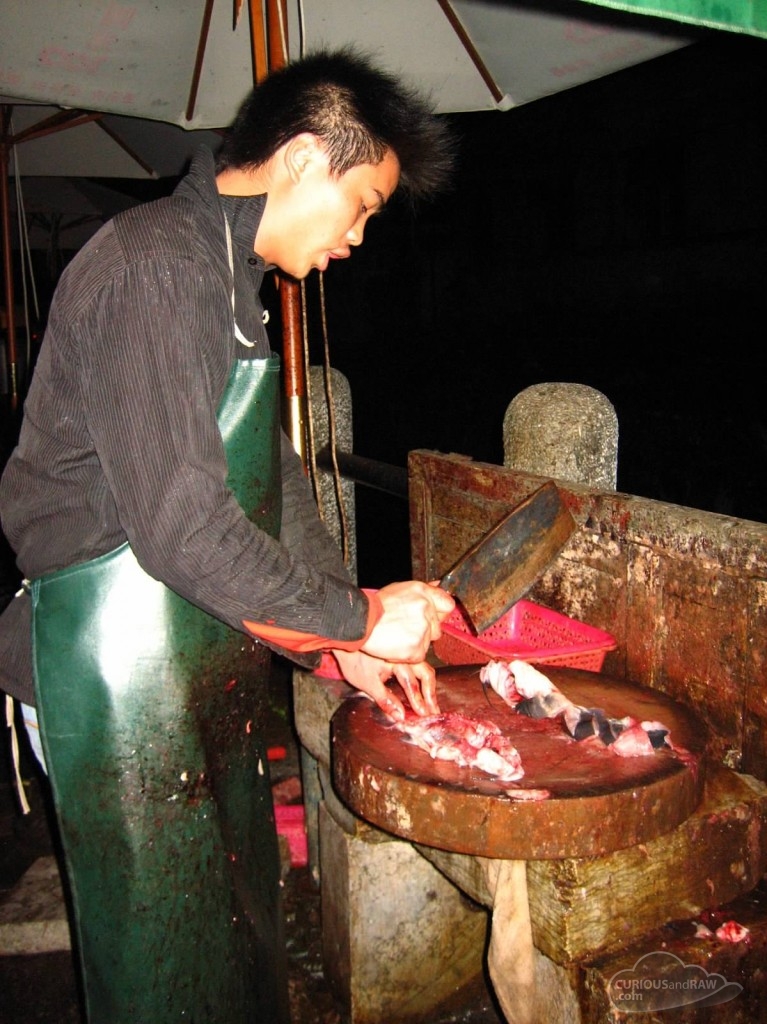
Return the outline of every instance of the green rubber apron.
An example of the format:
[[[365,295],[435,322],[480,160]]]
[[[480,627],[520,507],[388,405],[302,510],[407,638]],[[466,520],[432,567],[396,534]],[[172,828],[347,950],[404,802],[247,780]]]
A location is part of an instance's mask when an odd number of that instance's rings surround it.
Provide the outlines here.
[[[183,599],[142,570],[128,544],[106,555],[37,580],[32,584],[36,697],[44,751],[61,832],[88,1018],[91,1024],[239,1024],[243,1022],[278,1024],[289,1020],[285,945],[279,891],[279,855],[263,731],[270,652]],[[279,358],[241,361],[235,365],[218,414],[229,466],[228,483],[250,519],[276,537],[282,512],[279,476]]]

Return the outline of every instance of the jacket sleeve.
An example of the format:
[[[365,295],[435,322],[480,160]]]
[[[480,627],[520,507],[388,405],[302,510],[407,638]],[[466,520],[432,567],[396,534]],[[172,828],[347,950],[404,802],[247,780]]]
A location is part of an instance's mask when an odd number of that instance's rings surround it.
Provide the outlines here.
[[[312,563],[324,572],[343,580],[351,581],[351,575],[343,560],[340,548],[321,519],[313,493],[300,459],[287,435],[281,431],[281,460],[283,501],[280,542],[295,558]],[[296,633],[245,620],[244,625],[247,630],[277,653],[288,657],[305,668],[316,668],[320,662],[319,650],[327,646],[327,639],[311,634]],[[369,608],[364,636],[353,643],[355,648],[361,645],[380,615],[380,602],[368,592]]]
[[[108,295],[88,308],[88,336],[99,341],[91,347],[82,386],[87,395],[90,429],[125,531],[143,569],[195,604],[241,631],[245,621],[269,624],[277,628],[354,643],[363,639],[370,628],[370,600],[350,579],[321,522],[305,482],[301,491],[295,465],[287,458],[284,544],[268,535],[247,518],[226,485],[227,463],[215,414],[220,396],[210,373],[222,344],[220,325],[227,318],[228,293],[173,260],[155,261],[149,266],[133,265],[111,282]]]

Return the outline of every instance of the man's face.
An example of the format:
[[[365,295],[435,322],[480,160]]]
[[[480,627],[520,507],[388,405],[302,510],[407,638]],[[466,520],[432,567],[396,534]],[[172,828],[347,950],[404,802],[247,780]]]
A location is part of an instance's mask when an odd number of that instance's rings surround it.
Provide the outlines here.
[[[274,264],[294,278],[303,279],[314,269],[325,270],[331,260],[347,258],[351,253],[351,247],[362,244],[364,230],[369,217],[381,211],[399,183],[400,163],[392,151],[387,151],[381,163],[356,165],[341,176],[332,176],[323,147],[316,146],[311,150],[296,156],[296,168],[289,189],[268,197],[265,212],[267,231],[264,238],[260,229],[256,241],[256,250],[268,264]]]

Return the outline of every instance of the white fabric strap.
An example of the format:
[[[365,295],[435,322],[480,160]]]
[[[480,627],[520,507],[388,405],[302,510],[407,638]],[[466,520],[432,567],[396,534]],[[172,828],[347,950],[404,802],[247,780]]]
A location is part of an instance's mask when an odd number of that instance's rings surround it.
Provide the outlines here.
[[[254,347],[255,342],[249,341],[244,335],[237,323],[235,313],[234,267],[233,258],[233,249],[231,231],[228,220],[225,215],[228,258],[229,266],[233,281],[231,297],[231,302],[234,321],[234,331],[236,339],[245,346],[250,348]]]
[[[11,755],[17,793],[23,815],[30,813],[30,806],[26,796],[20,768],[20,754],[15,719],[15,707],[13,697],[7,694],[5,699],[6,715],[6,724],[10,731]]]

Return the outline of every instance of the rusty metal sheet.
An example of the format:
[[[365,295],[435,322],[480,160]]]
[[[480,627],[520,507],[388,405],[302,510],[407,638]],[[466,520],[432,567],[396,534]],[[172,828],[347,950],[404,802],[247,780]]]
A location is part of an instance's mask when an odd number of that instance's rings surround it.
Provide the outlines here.
[[[595,673],[568,668],[548,668],[545,673],[568,698],[579,705],[601,708],[609,717],[662,721],[670,731],[673,742],[690,754],[684,760],[667,748],[643,757],[620,757],[604,746],[573,741],[558,720],[533,720],[518,714],[479,682],[479,666],[453,666],[437,669],[440,709],[495,721],[512,739],[521,756],[526,775],[513,788],[547,789],[550,796],[540,802],[510,799],[508,786],[477,770],[435,760],[413,744],[368,700],[352,697],[332,717],[332,769],[336,792],[361,818],[400,837],[437,848],[480,856],[515,859],[549,859],[598,856],[654,839],[678,826],[696,809],[702,797],[708,736],[704,726],[691,711],[660,692]]]

